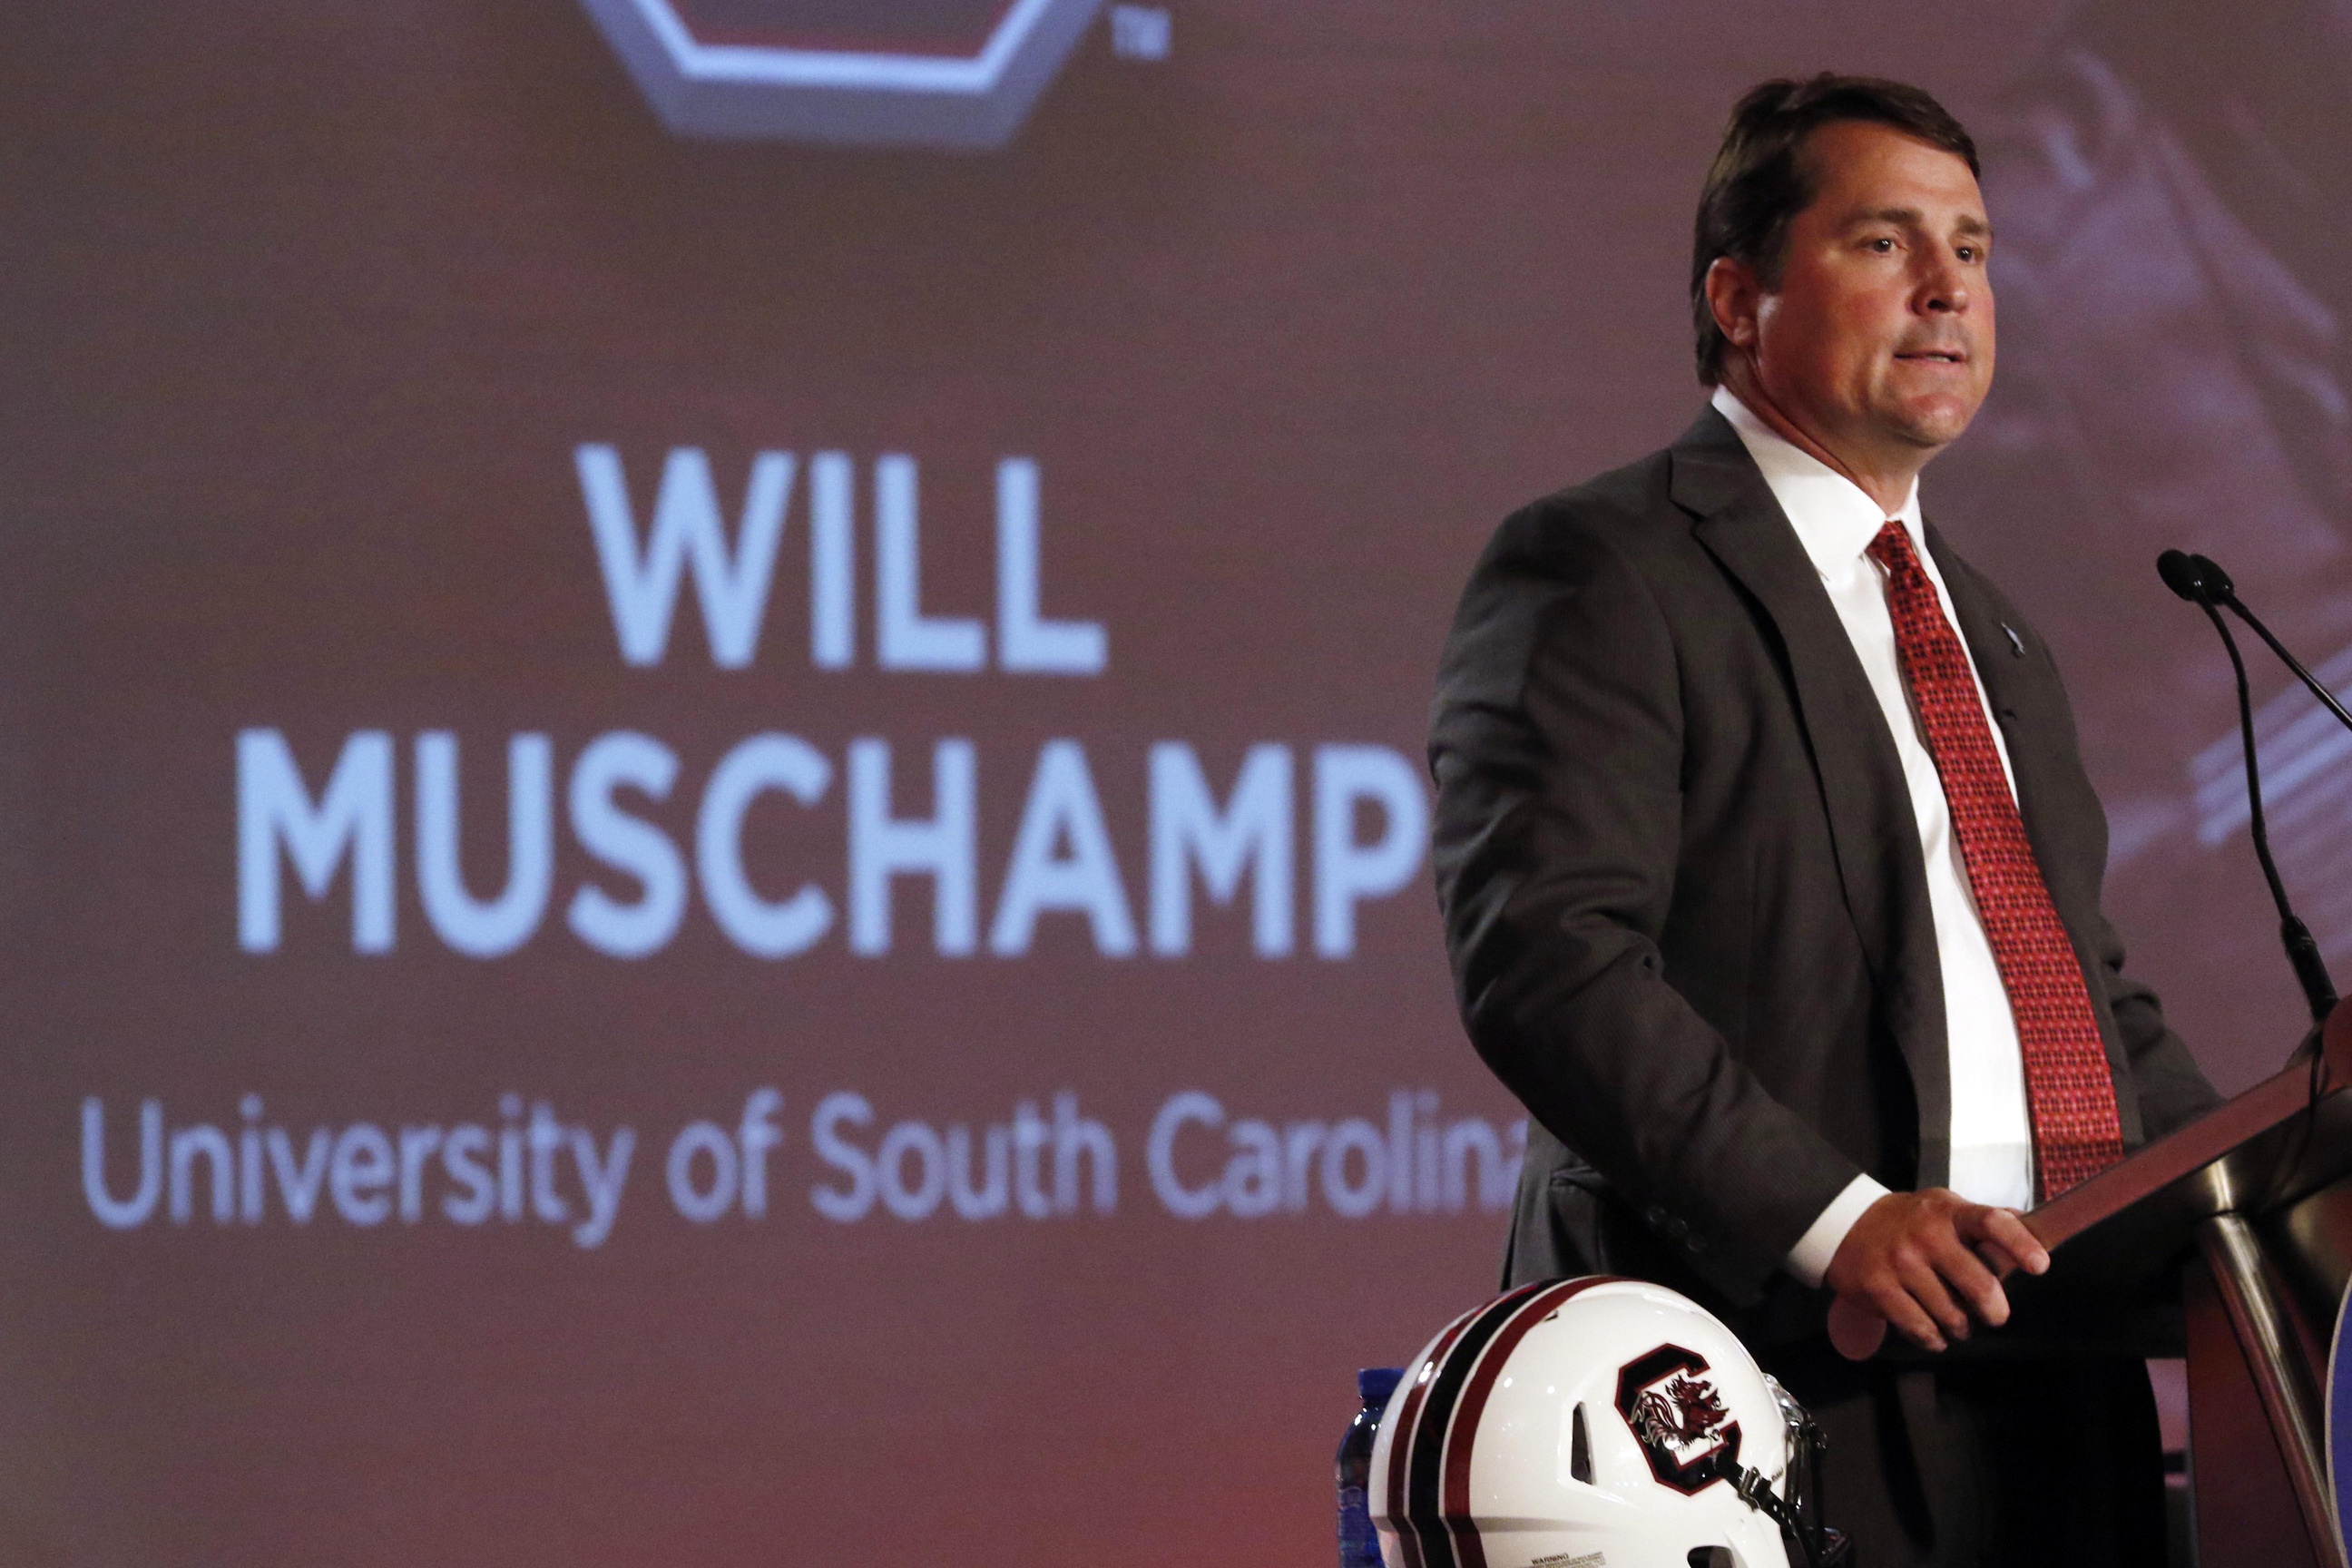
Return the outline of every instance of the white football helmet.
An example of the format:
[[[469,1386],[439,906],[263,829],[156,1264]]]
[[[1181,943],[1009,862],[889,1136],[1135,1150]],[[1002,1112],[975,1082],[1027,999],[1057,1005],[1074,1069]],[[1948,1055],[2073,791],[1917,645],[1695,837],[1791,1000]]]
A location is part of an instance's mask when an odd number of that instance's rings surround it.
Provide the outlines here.
[[[1822,1440],[1812,1422],[1718,1320],[1677,1293],[1649,1282],[1593,1276],[1522,1287],[1454,1321],[1412,1362],[1382,1414],[1371,1460],[1368,1500],[1387,1568],[1825,1568],[1845,1557],[1845,1543],[1814,1516]]]

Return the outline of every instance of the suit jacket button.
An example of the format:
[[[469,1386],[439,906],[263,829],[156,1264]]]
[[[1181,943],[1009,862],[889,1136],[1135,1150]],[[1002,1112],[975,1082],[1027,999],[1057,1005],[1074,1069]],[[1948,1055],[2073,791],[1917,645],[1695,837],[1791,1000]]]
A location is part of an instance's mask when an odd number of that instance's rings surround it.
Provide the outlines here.
[[[1644,1217],[1654,1227],[1664,1228],[1669,1221],[1667,1213],[1662,1206],[1654,1205],[1645,1211]]]

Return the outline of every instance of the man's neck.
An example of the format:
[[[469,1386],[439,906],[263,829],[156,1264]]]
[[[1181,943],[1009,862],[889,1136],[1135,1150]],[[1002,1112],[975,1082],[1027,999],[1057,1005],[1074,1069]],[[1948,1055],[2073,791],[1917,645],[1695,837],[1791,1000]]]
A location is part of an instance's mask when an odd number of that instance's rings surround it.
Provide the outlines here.
[[[1867,454],[1842,449],[1790,416],[1764,391],[1748,361],[1734,357],[1723,365],[1720,384],[1781,437],[1851,481],[1876,502],[1885,516],[1895,517],[1906,503],[1931,452],[1916,454],[1907,448],[1898,454]]]

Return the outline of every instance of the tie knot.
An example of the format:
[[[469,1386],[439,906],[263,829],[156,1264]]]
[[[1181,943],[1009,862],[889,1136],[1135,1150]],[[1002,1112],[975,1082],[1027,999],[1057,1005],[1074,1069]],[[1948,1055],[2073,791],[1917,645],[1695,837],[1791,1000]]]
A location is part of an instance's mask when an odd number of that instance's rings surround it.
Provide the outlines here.
[[[1882,528],[1864,552],[1891,574],[1905,568],[1916,568],[1916,559],[1906,530],[1899,521],[1888,521]]]

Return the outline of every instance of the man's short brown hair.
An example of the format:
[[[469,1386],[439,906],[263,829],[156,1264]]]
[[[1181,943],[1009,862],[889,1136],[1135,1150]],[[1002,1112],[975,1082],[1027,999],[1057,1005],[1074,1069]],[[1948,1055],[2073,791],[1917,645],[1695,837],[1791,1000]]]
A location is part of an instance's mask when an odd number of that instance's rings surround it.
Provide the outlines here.
[[[1709,171],[1697,210],[1690,287],[1699,379],[1707,386],[1717,384],[1727,342],[1706,297],[1706,278],[1715,259],[1727,256],[1750,267],[1769,289],[1779,286],[1790,223],[1812,202],[1819,185],[1802,151],[1810,132],[1830,123],[1856,121],[1885,124],[1965,160],[1972,174],[1980,174],[1975,145],[1964,128],[1926,90],[1887,79],[1822,73],[1803,81],[1774,79],[1749,90],[1734,108],[1721,147]]]

